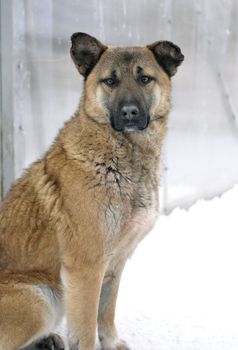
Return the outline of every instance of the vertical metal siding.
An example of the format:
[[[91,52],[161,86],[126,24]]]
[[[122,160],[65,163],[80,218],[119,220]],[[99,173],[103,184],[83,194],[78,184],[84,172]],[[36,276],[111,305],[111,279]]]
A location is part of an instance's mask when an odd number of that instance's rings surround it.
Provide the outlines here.
[[[0,171],[1,191],[0,193],[2,197],[9,188],[14,179],[14,163],[15,159],[14,154],[14,107],[13,84],[13,67],[12,65],[13,49],[12,20],[12,1],[1,0],[0,5],[1,33],[0,43],[1,47],[1,67],[0,71],[1,77],[1,85],[0,89],[1,99],[1,150],[1,167]]]

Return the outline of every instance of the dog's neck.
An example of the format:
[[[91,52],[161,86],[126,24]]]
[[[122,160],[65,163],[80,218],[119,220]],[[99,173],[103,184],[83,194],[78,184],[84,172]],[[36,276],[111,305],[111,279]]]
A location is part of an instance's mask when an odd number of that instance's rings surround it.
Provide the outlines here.
[[[103,159],[111,159],[114,157],[123,159],[123,158],[130,154],[131,161],[153,163],[159,158],[163,139],[166,129],[166,118],[164,119],[164,123],[158,120],[152,121],[144,131],[120,132],[113,130],[109,124],[99,124],[89,117],[79,111],[66,125],[62,132],[67,137],[64,137],[64,147],[70,154],[72,158],[83,161],[92,162],[103,161]]]

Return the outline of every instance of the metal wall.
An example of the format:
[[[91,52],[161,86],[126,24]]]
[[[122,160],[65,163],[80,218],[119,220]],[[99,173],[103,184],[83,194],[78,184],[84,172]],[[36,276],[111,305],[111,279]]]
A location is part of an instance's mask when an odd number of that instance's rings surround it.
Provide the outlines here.
[[[10,186],[14,180],[15,166],[14,141],[14,113],[13,78],[12,49],[13,32],[12,29],[12,9],[11,2],[1,1],[0,4],[0,199]]]
[[[238,181],[238,165],[235,161],[238,157],[237,127],[238,93],[238,32],[237,28],[238,16],[238,2],[234,0],[134,0],[89,0],[85,1],[67,0],[11,0],[1,0],[2,8],[1,19],[9,19],[2,22],[2,70],[11,68],[9,76],[2,74],[2,86],[13,95],[8,100],[2,91],[2,95],[8,114],[3,115],[2,130],[6,130],[6,125],[10,125],[8,137],[15,152],[7,152],[7,161],[3,165],[3,172],[8,174],[8,180],[3,186],[5,192],[13,178],[20,175],[24,167],[41,155],[51,143],[58,130],[74,112],[77,106],[82,88],[82,79],[77,73],[69,57],[70,37],[73,32],[82,31],[92,34],[106,43],[114,46],[143,45],[162,39],[170,40],[180,46],[185,56],[185,61],[174,78],[173,107],[170,117],[169,132],[164,149],[162,182],[163,188],[161,192],[164,208],[168,212],[178,205],[188,206],[196,200],[203,197],[208,198],[221,193]],[[2,150],[7,141],[2,139]],[[11,134],[13,125],[15,133]]]

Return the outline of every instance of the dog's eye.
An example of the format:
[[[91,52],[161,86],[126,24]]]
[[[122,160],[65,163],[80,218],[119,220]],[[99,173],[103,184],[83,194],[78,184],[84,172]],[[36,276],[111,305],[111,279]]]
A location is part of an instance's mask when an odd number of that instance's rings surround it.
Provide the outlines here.
[[[103,83],[108,86],[111,87],[113,87],[115,85],[116,81],[114,79],[110,78],[103,80]]]
[[[143,75],[142,77],[141,75],[140,81],[145,85],[151,82],[152,80],[152,78],[148,76]]]

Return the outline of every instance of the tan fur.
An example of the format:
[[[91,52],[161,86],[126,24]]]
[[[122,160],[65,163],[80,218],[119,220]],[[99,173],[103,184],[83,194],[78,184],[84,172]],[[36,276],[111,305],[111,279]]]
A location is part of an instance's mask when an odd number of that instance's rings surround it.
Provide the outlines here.
[[[0,350],[15,350],[49,333],[60,320],[64,307],[68,320],[69,326],[77,343],[70,345],[75,349],[79,340],[80,350],[93,350],[97,323],[102,350],[128,349],[127,345],[118,339],[114,321],[116,299],[122,271],[127,259],[133,252],[138,243],[153,226],[158,215],[159,162],[162,143],[166,129],[166,121],[170,103],[170,79],[158,64],[150,50],[146,48],[127,49],[139,57],[132,65],[138,61],[157,77],[158,81],[147,87],[145,94],[154,94],[154,101],[151,106],[151,120],[147,129],[139,132],[120,133],[112,129],[108,121],[108,113],[103,101],[106,95],[111,98],[106,88],[98,84],[98,77],[102,75],[120,53],[117,49],[106,50],[93,70],[86,80],[84,93],[79,109],[71,120],[65,124],[52,146],[42,159],[34,163],[14,185],[1,205],[0,218]],[[123,73],[122,61],[119,70]]]

